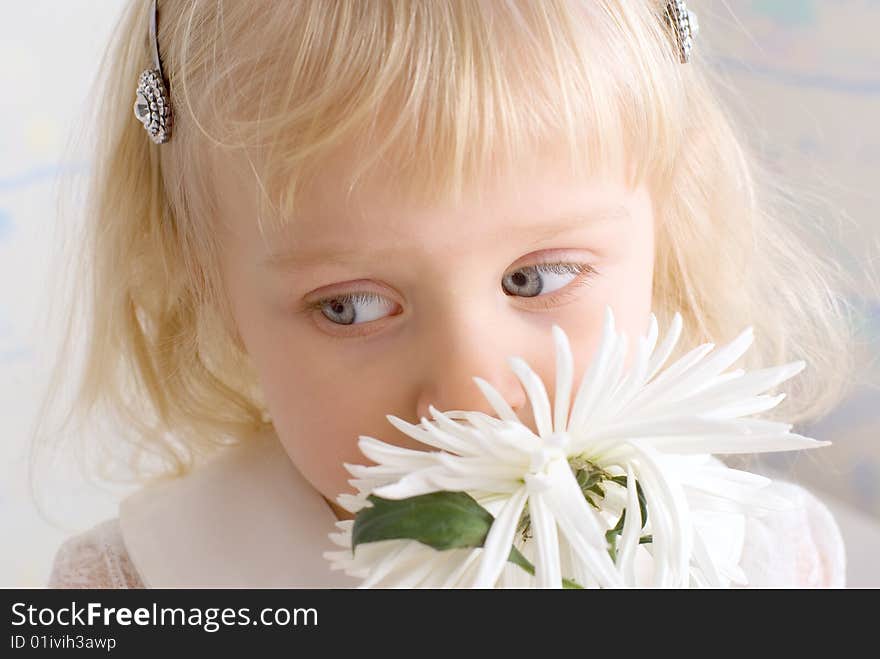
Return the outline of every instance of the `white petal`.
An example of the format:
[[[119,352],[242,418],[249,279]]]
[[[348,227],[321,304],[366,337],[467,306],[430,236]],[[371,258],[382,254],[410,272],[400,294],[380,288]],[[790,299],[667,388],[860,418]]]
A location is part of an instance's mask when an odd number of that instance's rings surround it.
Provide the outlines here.
[[[686,494],[691,510],[703,512],[707,511],[731,514],[751,514],[750,508],[747,504],[737,501],[706,494],[700,491],[686,488]]]
[[[704,437],[710,436],[749,435],[761,430],[763,434],[778,434],[787,432],[790,428],[790,424],[767,425],[766,421],[762,424],[756,422],[765,420],[751,420],[709,419],[701,416],[693,417],[683,410],[677,415],[654,418],[650,417],[644,418],[634,414],[632,418],[597,427],[575,439],[571,451],[588,451],[594,455],[605,453],[610,447],[621,446],[626,440],[635,439],[647,442],[656,447],[662,447],[665,451],[667,443],[683,440],[699,440]],[[700,452],[712,453],[708,449]]]
[[[653,533],[656,540],[658,533],[670,532],[668,536],[672,585],[679,587],[686,586],[688,579],[688,567],[693,547],[693,526],[686,496],[681,486],[663,466],[661,456],[648,445],[632,442],[639,455],[637,466],[639,478],[642,484],[648,506],[648,520],[662,509],[668,516],[669,528]]]
[[[633,409],[648,410],[652,406],[656,406],[676,400],[667,396],[666,392],[676,385],[687,373],[691,369],[715,348],[714,343],[705,343],[691,350],[653,378],[633,399],[632,404]]]
[[[535,563],[537,584],[538,588],[562,588],[562,582],[558,537],[554,516],[545,503],[541,494],[531,494],[528,504],[531,528],[536,542],[537,558]]]
[[[560,549],[560,555],[566,558],[565,565],[567,570],[564,574],[569,575],[579,585],[585,588],[599,588],[599,584],[587,566],[581,559],[579,555],[568,541],[564,535],[559,537]]]
[[[438,586],[442,588],[473,587],[473,581],[483,550],[482,548],[477,548],[468,553],[463,561],[459,564],[455,570],[448,574],[444,580]]]
[[[586,501],[567,463],[563,461],[554,461],[547,468],[553,487],[544,493],[545,501],[556,518],[560,530],[580,558],[602,586],[618,587],[624,584],[608,554],[604,533],[594,512]]]
[[[702,510],[695,510],[693,515],[695,532],[695,539],[698,534],[713,565],[722,586],[729,587],[731,581],[738,582],[741,576],[738,565],[741,558],[745,539],[746,516],[739,514],[733,514]],[[695,543],[695,562],[699,565],[697,557],[697,549]]]
[[[536,588],[537,582],[534,576],[530,575],[526,570],[519,566],[508,561],[502,571],[498,587],[506,589],[513,589]],[[536,546],[533,538],[523,542],[519,536],[515,536],[514,544],[523,556],[534,566],[537,561],[535,555]]]
[[[765,495],[763,489],[770,485],[771,481],[767,479],[760,483],[751,483],[735,478],[727,478],[722,469],[706,469],[684,475],[681,480],[685,487],[700,490],[706,493],[747,503],[759,503]]]
[[[613,400],[604,416],[610,418],[621,414],[629,405],[636,394],[644,385],[647,378],[647,373],[649,354],[648,340],[640,336],[635,362],[627,375],[622,381],[613,395]]]
[[[697,453],[732,454],[773,452],[809,449],[832,445],[827,441],[820,441],[793,433],[781,435],[777,434],[761,435],[724,435],[700,437],[680,437],[663,438],[662,441],[652,442],[655,447],[664,452],[687,454]]]
[[[484,476],[487,480],[500,479],[520,480],[524,471],[528,463],[527,459],[521,459],[519,463],[503,462],[493,459],[468,457],[464,458],[447,454],[439,454],[436,461],[444,467],[449,475],[462,476]]]
[[[421,426],[430,437],[435,445],[439,445],[444,450],[461,455],[475,455],[479,453],[475,448],[472,440],[466,436],[462,437],[458,426],[447,419],[443,423],[444,428],[438,427],[442,424],[435,424],[426,418],[422,417],[421,422]],[[451,433],[445,429],[451,427],[456,431]],[[438,414],[435,409],[434,414]]]
[[[650,401],[642,397],[646,395],[644,391],[640,394],[638,404],[640,414],[663,415],[678,409],[685,403],[693,409],[694,413],[710,413],[713,408],[721,408],[742,403],[791,378],[802,370],[804,362],[794,362],[790,364],[753,371],[727,381],[718,382],[718,377],[712,385],[702,390],[692,398],[685,400],[670,395],[665,391]]]
[[[720,407],[716,407],[704,415],[708,418],[736,418],[761,413],[774,408],[786,397],[786,393],[781,393],[775,396],[762,395],[740,401],[731,405]]]
[[[372,547],[376,550],[384,549],[383,556],[377,561],[373,562],[369,575],[361,584],[360,588],[370,588],[378,585],[381,580],[395,568],[397,563],[404,561],[418,553],[420,543],[413,540],[406,541],[402,540],[386,540],[373,543],[364,543],[355,548],[355,556],[361,553],[363,547],[382,543],[382,547]]]
[[[631,418],[622,419],[602,425],[582,435],[586,437],[595,440],[643,438],[653,438],[657,437],[725,432],[730,432],[744,428],[732,420],[726,420],[706,419],[702,417],[689,415],[686,410],[680,410],[678,414],[661,417],[642,417],[636,414]]]
[[[772,484],[772,480],[765,476],[758,474],[728,467],[722,463],[715,465],[710,462],[706,462],[697,469],[690,469],[686,475],[695,474],[702,477],[710,477],[746,486],[757,488],[761,488]]]
[[[412,470],[395,465],[359,465],[344,463],[345,467],[354,478],[367,479],[375,479],[396,480]],[[425,467],[415,467],[416,469]]]
[[[677,418],[641,420],[628,426],[622,424],[598,430],[595,437],[581,437],[572,443],[572,451],[587,450],[604,461],[613,462],[626,452],[626,439],[634,439],[647,444],[664,453],[675,453],[685,455],[713,453],[726,454],[794,450],[824,446],[830,444],[789,432],[791,424],[749,418],[735,419],[712,419],[704,417],[694,418],[682,416]]]
[[[591,440],[591,446],[598,446],[600,442],[609,443],[613,440],[640,439],[660,445],[668,439],[674,440],[683,437],[698,438],[702,436],[736,435],[783,435],[791,431],[791,424],[761,419],[717,419],[690,415],[685,408],[675,414],[659,417],[633,415],[631,419],[622,420],[599,426],[581,435],[580,440]]]
[[[351,562],[350,559],[350,550],[348,551],[328,551],[322,552],[322,556],[329,562],[331,571],[345,570],[350,569]]]
[[[441,551],[435,551],[433,558],[429,561],[430,569],[414,585],[419,588],[436,588],[449,587],[445,585],[452,579],[454,574],[459,574],[468,568],[468,559],[472,554],[481,551],[478,549],[455,548]],[[454,583],[458,588],[464,584]]]
[[[553,432],[549,398],[545,387],[539,376],[534,372],[524,360],[518,357],[508,357],[508,363],[520,381],[529,398],[537,430],[539,436],[544,437]]]
[[[664,392],[664,397],[671,399],[679,399],[691,396],[699,392],[701,388],[705,387],[710,378],[722,372],[736,361],[746,352],[753,342],[754,337],[752,328],[748,327],[730,343],[721,347],[696,366],[690,368],[686,374]]]
[[[694,499],[694,495],[698,493],[706,496],[729,500],[737,503],[742,510],[748,509],[754,514],[759,515],[761,511],[765,512],[790,510],[795,506],[789,499],[777,495],[765,488],[758,488],[739,485],[721,478],[701,478],[699,474],[691,474],[683,484],[686,489],[689,501]],[[702,507],[710,509],[714,508],[712,500],[702,499]]]
[[[659,329],[658,323],[655,313],[650,312],[649,329],[645,337],[649,355],[654,351],[658,339]]]
[[[377,488],[374,492],[379,497],[391,499],[402,499],[429,493],[441,491],[470,491],[474,490],[495,492],[499,493],[515,491],[521,484],[517,480],[489,478],[480,474],[472,474],[460,475],[450,474],[448,470],[442,467],[436,467],[409,474],[396,483]]]
[[[328,536],[332,543],[347,550],[350,555],[351,551],[351,533],[329,533]]]
[[[554,395],[554,431],[559,432],[567,430],[573,378],[573,358],[570,344],[567,336],[560,326],[553,324],[552,331],[555,345],[556,359],[556,383]]]
[[[443,568],[444,563],[451,558],[444,553],[427,547],[434,555],[420,555],[418,561],[414,561],[409,565],[400,568],[386,578],[392,581],[395,588],[408,588],[431,587],[432,574],[436,571]]]
[[[505,422],[505,426],[495,430],[492,436],[494,441],[500,442],[514,449],[521,454],[531,453],[536,446],[540,444],[540,438],[531,429],[524,425],[515,423]]]
[[[341,493],[336,500],[337,504],[345,510],[352,513],[356,513],[365,507],[372,505],[361,495],[354,495],[347,493]]]
[[[659,348],[653,352],[649,365],[648,372],[648,380],[651,380],[657,372],[661,369],[668,359],[677,344],[681,334],[683,324],[681,314],[677,311],[674,315],[671,325],[665,336],[663,341]],[[652,315],[653,321],[656,322],[656,318]]]
[[[618,338],[615,352],[611,359],[606,376],[606,388],[599,393],[599,397],[596,402],[593,416],[591,423],[601,424],[612,415],[618,406],[615,398],[621,386],[626,357],[628,353],[628,345],[629,339],[625,333],[621,333]]]
[[[626,515],[620,541],[619,549],[617,555],[616,566],[621,572],[627,585],[636,586],[635,569],[635,561],[636,551],[639,547],[642,518],[638,499],[635,476],[631,466],[627,464],[627,496]]]
[[[467,451],[467,443],[460,440],[452,436],[448,436],[437,429],[424,418],[422,420],[423,426],[427,423],[431,431],[417,425],[411,424],[402,419],[392,415],[386,415],[386,419],[399,430],[405,434],[427,445],[443,450],[459,453],[462,451]]]
[[[527,492],[524,486],[513,493],[492,525],[485,541],[474,586],[478,588],[491,588],[498,579],[509,557],[517,525],[527,498]]]
[[[429,405],[430,410],[437,420],[435,425],[423,418],[422,425],[437,443],[443,442],[456,448],[450,452],[466,457],[492,457],[498,461],[519,463],[523,462],[523,455],[533,450],[536,437],[525,425],[518,421],[503,421],[479,412],[454,411],[449,413],[442,413]],[[461,417],[466,423],[457,423],[450,418],[451,413]]]
[[[358,490],[359,496],[365,497],[372,493],[377,487],[382,487],[398,480],[397,478],[390,480],[386,478],[377,478],[373,479],[352,479],[347,482]]]
[[[708,586],[715,588],[723,586],[723,581],[718,571],[718,569],[711,555],[706,546],[698,529],[694,529],[693,542],[693,555],[697,565],[702,571]]]
[[[516,422],[522,422],[501,394],[490,384],[482,378],[474,376],[473,379],[487,400],[501,419]]]
[[[592,414],[602,391],[610,386],[606,380],[606,371],[616,349],[617,339],[614,328],[614,317],[610,306],[606,306],[606,312],[603,333],[599,346],[578,389],[569,423],[569,430],[574,434],[581,432],[585,424]]]
[[[436,409],[433,405],[429,405],[429,410],[434,418],[434,424],[443,432],[456,438],[465,451],[472,445],[474,437],[477,433],[472,429],[466,425],[455,422],[444,413]],[[433,425],[426,419],[422,419],[423,428],[427,425]]]
[[[716,387],[703,393],[710,393],[723,392],[727,402],[748,398],[765,392],[800,373],[805,367],[805,362],[797,361],[791,363],[752,371],[723,386]]]
[[[442,586],[453,573],[457,573],[462,566],[467,567],[467,559],[471,553],[479,550],[459,548],[440,551],[424,545],[419,548],[419,552],[409,564],[400,563],[384,580],[396,588],[437,588]]]
[[[433,473],[429,470],[422,470],[405,476],[397,482],[379,487],[374,489],[373,494],[381,498],[397,500],[430,493],[442,490],[436,483],[432,477]]]
[[[501,426],[492,426],[487,421],[485,415],[475,413],[467,416],[477,431],[473,436],[474,450],[484,456],[489,457],[501,462],[520,464],[525,460],[524,456],[533,450],[538,438],[525,426],[516,422],[507,422]]]
[[[378,464],[391,464],[409,470],[423,468],[434,464],[436,453],[419,450],[410,449],[389,444],[368,436],[360,435],[358,445],[362,453],[368,458]]]

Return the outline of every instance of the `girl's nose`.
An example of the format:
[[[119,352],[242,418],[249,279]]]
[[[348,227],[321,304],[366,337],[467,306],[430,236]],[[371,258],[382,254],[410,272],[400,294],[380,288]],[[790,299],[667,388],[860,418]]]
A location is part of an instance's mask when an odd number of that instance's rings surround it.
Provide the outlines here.
[[[428,406],[432,406],[441,411],[459,410],[482,412],[491,416],[499,416],[473,379],[476,375],[485,380],[496,390],[523,422],[529,424],[531,419],[527,397],[517,377],[507,364],[507,355],[490,345],[467,348],[460,345],[448,355],[438,355],[435,360],[431,376],[421,388],[417,404],[417,418],[432,418]]]

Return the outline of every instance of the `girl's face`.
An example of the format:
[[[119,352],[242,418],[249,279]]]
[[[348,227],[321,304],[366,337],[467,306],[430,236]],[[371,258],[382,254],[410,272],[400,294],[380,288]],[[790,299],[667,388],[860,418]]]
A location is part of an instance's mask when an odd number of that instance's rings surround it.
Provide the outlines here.
[[[479,375],[493,385],[527,424],[534,428],[526,395],[506,362],[507,356],[522,356],[543,380],[553,401],[555,365],[551,326],[558,323],[570,338],[578,383],[599,344],[606,304],[612,306],[618,331],[626,331],[631,347],[635,336],[645,333],[651,309],[654,254],[654,211],[646,187],[628,190],[620,180],[575,180],[568,172],[565,159],[550,153],[508,179],[491,182],[482,191],[482,204],[471,196],[458,206],[408,207],[394,193],[395,175],[377,168],[347,201],[346,154],[332,161],[300,199],[300,214],[282,234],[264,242],[257,225],[257,185],[234,160],[224,160],[216,171],[222,218],[228,232],[223,269],[239,336],[257,369],[277,434],[295,465],[328,502],[350,488],[343,463],[369,463],[356,446],[360,434],[413,448],[426,448],[395,429],[384,416],[389,413],[416,424],[431,404],[440,410],[476,410],[494,414],[472,378]]]

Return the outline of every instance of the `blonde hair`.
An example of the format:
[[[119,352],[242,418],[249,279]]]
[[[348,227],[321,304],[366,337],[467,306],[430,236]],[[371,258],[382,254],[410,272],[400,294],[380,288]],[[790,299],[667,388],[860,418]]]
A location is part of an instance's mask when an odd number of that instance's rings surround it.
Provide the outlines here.
[[[212,185],[212,150],[245,152],[264,196],[257,220],[294,217],[297,194],[319,163],[346,142],[360,145],[356,179],[378,161],[398,167],[406,177],[405,192],[427,202],[477,191],[484,175],[508,171],[548,140],[566,140],[574,169],[596,175],[625,165],[633,184],[645,181],[653,191],[658,221],[654,308],[663,329],[678,309],[686,321],[680,351],[705,341],[724,342],[750,324],[757,337],[742,366],[749,368],[806,359],[808,370],[784,386],[788,396],[778,414],[792,422],[823,416],[846,392],[853,366],[851,310],[842,302],[843,271],[811,248],[795,223],[807,221],[771,204],[775,191],[721,103],[698,43],[690,64],[682,65],[661,2],[623,0],[448,2],[427,1],[255,3],[183,0],[159,3],[159,49],[175,112],[172,141],[156,147],[131,113],[137,77],[152,62],[146,39],[151,2],[129,2],[117,25],[92,95],[94,167],[85,196],[83,233],[66,247],[74,257],[64,321],[65,335],[34,443],[44,447],[72,432],[71,420],[110,420],[111,452],[129,446],[134,480],[184,475],[196,459],[261,428],[266,421],[255,372],[234,331],[218,263],[221,244]],[[73,337],[85,336],[84,363],[63,426],[51,430],[42,422],[69,376]],[[83,451],[97,442],[90,428]]]

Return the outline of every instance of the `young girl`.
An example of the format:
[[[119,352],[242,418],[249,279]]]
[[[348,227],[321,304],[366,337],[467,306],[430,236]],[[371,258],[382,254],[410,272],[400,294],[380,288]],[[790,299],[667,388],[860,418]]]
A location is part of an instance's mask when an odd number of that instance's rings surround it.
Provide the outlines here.
[[[159,2],[155,37],[149,37],[153,4],[142,0],[128,4],[102,66],[105,82],[95,103],[95,160],[75,291],[86,307],[88,347],[71,418],[110,420],[112,441],[97,456],[124,456],[144,486],[121,503],[119,516],[66,540],[56,556],[49,584],[55,587],[354,586],[321,557],[336,519],[349,516],[334,499],[351,488],[343,463],[365,463],[356,445],[359,434],[420,448],[386,421],[387,413],[417,423],[430,406],[492,412],[471,377],[487,379],[528,424],[533,417],[506,357],[521,355],[548,384],[553,382],[552,324],[566,329],[580,374],[597,348],[606,304],[629,337],[645,333],[652,309],[663,328],[677,309],[685,317],[681,353],[709,340],[721,344],[750,324],[757,334],[746,369],[806,359],[805,374],[787,384],[788,399],[774,412],[789,423],[820,417],[840,399],[850,376],[849,325],[832,287],[833,268],[807,248],[769,205],[765,178],[716,97],[697,39],[690,51],[683,3],[652,0],[285,2]],[[799,486],[776,484],[803,504],[798,510],[747,523],[741,563],[752,586],[839,586],[844,584],[843,544],[826,507]],[[156,57],[161,67],[153,102],[137,83]],[[55,387],[69,369],[59,364]]]

